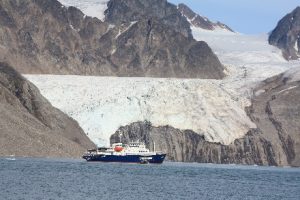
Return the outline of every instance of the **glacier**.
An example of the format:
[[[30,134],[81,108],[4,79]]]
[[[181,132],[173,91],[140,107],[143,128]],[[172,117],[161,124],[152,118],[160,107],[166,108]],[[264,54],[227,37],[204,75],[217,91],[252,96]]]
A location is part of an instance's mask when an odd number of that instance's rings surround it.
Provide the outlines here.
[[[222,80],[176,79],[165,78],[109,77],[102,77],[59,75],[25,75],[30,81],[36,85],[44,96],[56,107],[75,119],[93,142],[100,146],[108,146],[110,137],[120,127],[134,122],[147,120],[155,126],[162,126],[169,125],[179,129],[189,129],[205,136],[206,140],[213,142],[219,142],[223,144],[229,144],[236,139],[244,136],[250,128],[256,128],[255,124],[250,120],[245,111],[245,107],[250,106],[253,95],[253,89],[265,79],[286,71],[292,68],[299,69],[300,61],[285,61],[279,49],[268,44],[267,34],[255,35],[248,35],[230,32],[222,29],[210,31],[195,27],[191,27],[194,38],[199,41],[206,41],[226,68],[227,77]],[[85,14],[104,19],[104,11],[106,7],[107,0],[60,0],[64,5],[68,6],[72,5],[82,9]]]
[[[221,85],[222,81],[213,80],[179,79],[143,78],[98,77],[75,76],[53,75],[26,75],[26,77],[38,87],[43,95],[55,106],[79,122],[79,124],[93,141],[98,145],[108,145],[110,136],[121,126],[127,125],[133,122],[142,121],[149,121],[155,126],[160,126],[169,125],[181,129],[191,129],[200,134],[203,134],[208,141],[217,142],[228,144],[236,138],[242,137],[248,129],[255,126],[248,118],[246,114],[243,110],[245,106],[241,100],[237,99],[223,89]]]

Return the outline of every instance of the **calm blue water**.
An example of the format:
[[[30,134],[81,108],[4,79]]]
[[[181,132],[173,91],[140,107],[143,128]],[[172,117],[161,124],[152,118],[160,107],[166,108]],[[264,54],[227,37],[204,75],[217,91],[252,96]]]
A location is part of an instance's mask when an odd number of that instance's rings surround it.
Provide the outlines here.
[[[161,199],[173,200],[180,199],[255,199],[266,199],[270,200],[275,199],[300,199],[300,169],[292,168],[283,168],[246,166],[199,164],[165,163],[162,165],[152,165],[90,163],[79,160],[57,160],[35,159],[24,159],[8,160],[0,157],[0,200],[30,199],[37,200],[47,199],[60,200],[93,200],[117,199],[119,200],[152,199],[156,200]]]

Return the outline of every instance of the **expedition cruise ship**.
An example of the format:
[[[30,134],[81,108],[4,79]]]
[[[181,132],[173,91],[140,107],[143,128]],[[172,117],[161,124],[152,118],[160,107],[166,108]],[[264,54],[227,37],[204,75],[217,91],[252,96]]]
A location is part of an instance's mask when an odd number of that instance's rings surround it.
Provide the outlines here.
[[[149,149],[147,149],[144,143],[136,142],[132,142],[128,144],[116,143],[112,144],[112,146],[108,148],[104,147],[88,150],[83,156],[84,159],[88,161],[112,162],[137,163],[145,164],[148,163],[152,163],[159,164],[163,163],[164,160],[166,156],[166,154],[161,152],[156,152],[155,149],[152,153]]]

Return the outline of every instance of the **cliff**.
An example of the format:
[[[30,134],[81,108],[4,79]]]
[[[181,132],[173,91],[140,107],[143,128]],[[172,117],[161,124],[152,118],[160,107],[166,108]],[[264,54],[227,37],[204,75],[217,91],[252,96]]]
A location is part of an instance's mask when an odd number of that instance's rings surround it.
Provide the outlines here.
[[[300,7],[298,7],[290,13],[283,17],[278,23],[276,27],[271,33],[269,37],[269,43],[272,45],[276,46],[282,50],[283,54],[284,57],[289,60],[294,60],[300,58]]]
[[[209,163],[226,164],[245,164],[252,165],[256,164],[261,165],[278,165],[274,160],[273,149],[270,142],[261,137],[259,132],[256,130],[251,130],[244,138],[235,140],[231,145],[224,145],[220,143],[215,143],[206,141],[203,135],[201,135],[190,130],[182,130],[176,129],[170,126],[156,127],[152,126],[150,122],[137,122],[127,126],[121,127],[115,134],[111,136],[111,143],[122,141],[124,143],[138,140],[146,142],[146,146],[153,150],[154,141],[155,143],[156,151],[162,151],[167,153],[167,159],[172,161],[189,162]]]
[[[4,63],[0,63],[0,108],[1,112],[0,119],[0,156],[6,156],[10,155],[36,157],[74,157],[79,158],[86,149],[94,146],[76,122],[60,111],[52,106],[45,98],[41,96],[38,89],[12,68],[8,65]]]

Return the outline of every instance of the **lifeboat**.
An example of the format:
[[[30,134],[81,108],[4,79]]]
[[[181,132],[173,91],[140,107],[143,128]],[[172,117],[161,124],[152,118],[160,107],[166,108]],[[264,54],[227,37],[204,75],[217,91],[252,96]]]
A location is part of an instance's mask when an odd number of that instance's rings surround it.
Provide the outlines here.
[[[114,149],[114,151],[119,152],[123,151],[124,148],[121,146],[116,146]]]

